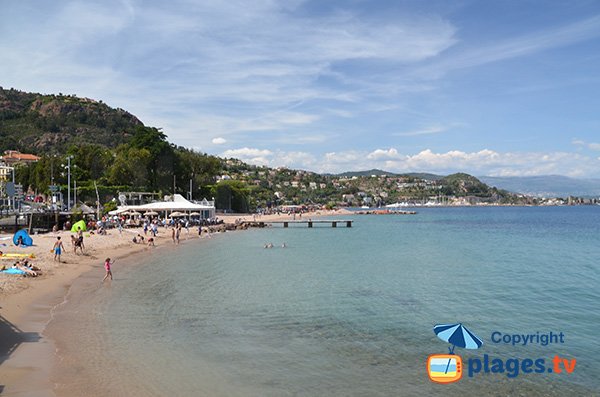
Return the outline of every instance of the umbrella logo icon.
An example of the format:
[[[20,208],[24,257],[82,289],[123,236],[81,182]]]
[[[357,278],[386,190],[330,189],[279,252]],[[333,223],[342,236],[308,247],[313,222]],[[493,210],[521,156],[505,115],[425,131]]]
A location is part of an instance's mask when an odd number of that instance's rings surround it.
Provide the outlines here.
[[[441,324],[434,326],[433,331],[439,338],[452,345],[449,349],[449,354],[436,354],[428,356],[427,366],[429,378],[434,382],[439,383],[450,383],[458,381],[462,378],[463,369],[462,360],[460,356],[454,354],[455,347],[459,347],[469,349],[477,349],[483,345],[483,341],[460,323],[456,324]]]

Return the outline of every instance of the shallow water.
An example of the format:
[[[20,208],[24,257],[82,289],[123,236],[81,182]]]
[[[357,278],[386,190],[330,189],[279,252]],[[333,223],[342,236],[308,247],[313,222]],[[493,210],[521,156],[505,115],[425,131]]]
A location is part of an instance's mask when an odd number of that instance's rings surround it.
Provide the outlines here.
[[[595,395],[600,389],[600,343],[595,332],[600,322],[599,232],[600,207],[504,208],[436,208],[420,210],[417,215],[353,216],[354,227],[274,228],[231,233],[174,247],[159,247],[143,259],[144,264],[115,264],[112,285],[101,285],[102,269],[79,280],[47,330],[57,341],[61,361],[56,376],[59,395],[86,395],[253,396],[353,396],[428,395],[448,391],[470,395]],[[512,379],[505,374],[476,374],[451,385],[437,385],[428,380],[426,369],[427,355],[447,352],[448,344],[437,338],[432,329],[435,324],[462,322],[485,342],[478,351],[455,348],[464,362],[487,354],[492,358],[545,359],[549,363],[554,355],[578,360],[573,373],[521,373]],[[495,331],[511,334],[564,332],[564,344],[516,346],[492,343],[490,336]],[[265,242],[274,242],[275,249],[263,249]]]

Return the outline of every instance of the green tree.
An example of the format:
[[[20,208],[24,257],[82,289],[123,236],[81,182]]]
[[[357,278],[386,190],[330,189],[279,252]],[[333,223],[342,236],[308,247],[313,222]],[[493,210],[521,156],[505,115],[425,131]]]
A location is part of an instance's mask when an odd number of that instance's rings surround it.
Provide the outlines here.
[[[152,157],[150,151],[144,148],[133,148],[126,145],[121,145],[116,151],[112,164],[108,170],[107,179],[110,185],[125,185],[134,188],[144,189],[150,186],[151,182],[148,177],[150,172],[149,168],[151,167]]]
[[[212,192],[215,199],[215,208],[230,211],[244,213],[249,211],[249,189],[243,182],[230,180],[231,181],[221,181],[212,187]]]
[[[150,155],[148,171],[148,187],[156,191],[161,190],[170,191],[172,184],[176,158],[173,147],[169,143],[165,134],[157,128],[147,127],[137,127],[131,140],[128,144],[129,148],[144,149],[148,151]]]

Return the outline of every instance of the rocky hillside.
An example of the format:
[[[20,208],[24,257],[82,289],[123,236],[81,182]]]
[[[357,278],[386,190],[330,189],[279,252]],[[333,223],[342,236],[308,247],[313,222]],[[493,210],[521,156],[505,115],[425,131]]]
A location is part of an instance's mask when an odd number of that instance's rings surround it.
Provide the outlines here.
[[[464,173],[455,173],[447,176],[438,181],[443,186],[442,193],[458,196],[466,196],[489,197],[496,199],[500,197],[508,196],[510,193],[489,186],[479,180],[475,177]]]
[[[99,144],[111,148],[128,141],[136,127],[144,125],[136,117],[122,109],[114,109],[99,101],[67,95],[44,95],[0,88],[0,152],[8,149],[12,149],[39,154],[52,152],[63,153],[69,145],[91,143]]]

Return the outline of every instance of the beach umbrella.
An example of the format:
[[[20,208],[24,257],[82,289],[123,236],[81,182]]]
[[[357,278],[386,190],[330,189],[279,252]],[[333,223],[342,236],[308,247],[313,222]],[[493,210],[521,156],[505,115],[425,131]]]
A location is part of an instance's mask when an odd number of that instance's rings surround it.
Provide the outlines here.
[[[193,212],[188,215],[192,216],[200,216],[201,214],[197,212]]]
[[[147,211],[149,212],[145,212],[144,215],[147,216],[154,216],[158,215],[158,213],[154,211]]]
[[[141,215],[141,213],[136,211],[131,211],[129,214],[129,215],[134,216]]]
[[[458,324],[442,324],[434,326],[433,330],[440,339],[452,344],[452,348],[449,348],[449,354],[454,354],[454,348],[457,346],[468,349],[477,349],[483,345],[483,341],[460,323]],[[445,373],[447,373],[451,362],[449,358]]]
[[[170,217],[181,217],[185,215],[180,212],[175,211],[170,214]]]
[[[440,339],[452,344],[452,348],[449,348],[450,354],[454,354],[453,351],[456,346],[468,349],[477,349],[483,345],[483,341],[460,323],[458,324],[441,324],[434,326],[433,330]]]

